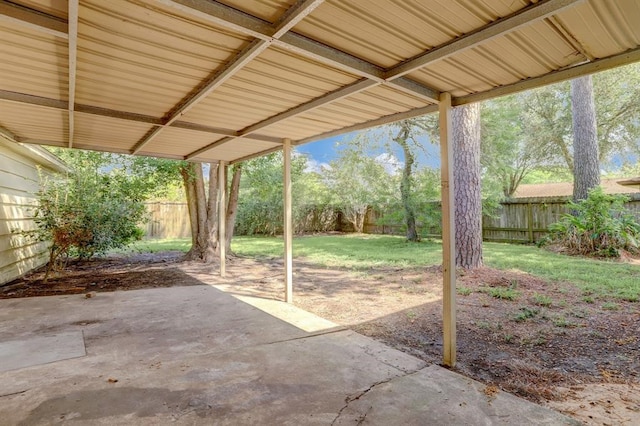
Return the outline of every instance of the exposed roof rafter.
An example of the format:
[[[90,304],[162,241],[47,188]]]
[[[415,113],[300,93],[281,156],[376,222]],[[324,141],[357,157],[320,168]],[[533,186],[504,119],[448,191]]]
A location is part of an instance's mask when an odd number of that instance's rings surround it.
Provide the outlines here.
[[[357,82],[341,88],[293,108],[278,114],[248,127],[238,132],[238,136],[221,139],[210,144],[187,155],[185,159],[191,159],[200,155],[205,152],[223,144],[230,142],[240,137],[248,136],[261,129],[281,121],[301,114],[330,103],[367,89],[378,84],[374,81],[363,79]]]
[[[123,111],[114,110],[76,103],[74,110],[75,112],[124,120],[147,124],[155,126],[163,126],[161,119],[151,116]],[[0,90],[0,100],[4,100],[24,104],[32,105],[61,110],[68,110],[69,102],[54,99],[8,91]],[[175,121],[171,125],[166,127],[172,127],[225,136],[239,136],[236,130],[220,128],[182,121]],[[281,139],[275,137],[257,134],[253,134],[251,138],[257,140],[273,143],[281,143]]]
[[[345,134],[351,132],[363,130],[387,124],[420,116],[432,113],[438,111],[438,105],[430,105],[428,106],[390,115],[358,124],[323,133],[312,137],[299,140],[294,143],[297,145],[307,143]]]
[[[0,136],[4,136],[5,138],[10,139],[15,142],[21,142],[23,139],[9,130],[1,126],[0,127]]]
[[[325,0],[300,0],[283,15],[275,26],[272,38],[263,39],[257,38],[250,43],[221,69],[216,71],[202,84],[172,109],[162,120],[164,126],[153,129],[146,134],[133,148],[131,153],[136,154],[163,131],[165,125],[170,125],[232,77],[268,48],[272,40],[277,38],[284,34]]]
[[[384,69],[374,64],[348,54],[340,50],[310,39],[293,32],[287,32],[278,38],[273,37],[280,32],[267,22],[228,6],[214,1],[202,0],[158,0],[162,3],[207,20],[213,24],[247,35],[272,42],[273,45],[283,49],[292,51],[303,56],[329,66],[394,87],[400,84],[399,79],[408,80],[406,84],[401,86],[406,91],[413,86],[421,88],[410,93],[429,102],[437,103],[439,92],[412,80],[400,77],[393,82],[384,82]],[[315,3],[313,2],[298,2],[297,6],[301,3]]]
[[[552,15],[583,0],[542,0],[505,17],[499,19],[440,46],[435,47],[388,70],[385,74],[385,79],[390,80],[395,79],[416,70],[429,64],[478,45],[491,39],[513,31],[523,26]]]
[[[68,108],[68,147],[73,148],[75,128],[74,115],[76,82],[77,60],[77,47],[79,0],[68,0],[68,14],[69,18],[68,27]]]
[[[0,0],[0,21],[17,23],[35,30],[62,38],[68,38],[68,24],[66,21],[46,14],[11,2],[4,0]]]

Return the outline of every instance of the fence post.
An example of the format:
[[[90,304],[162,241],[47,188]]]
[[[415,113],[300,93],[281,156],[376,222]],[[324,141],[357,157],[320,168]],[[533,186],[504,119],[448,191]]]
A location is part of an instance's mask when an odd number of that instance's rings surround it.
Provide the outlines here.
[[[527,226],[528,230],[529,241],[530,243],[534,243],[535,242],[534,238],[533,229],[533,213],[532,204],[530,201],[527,205],[528,213],[527,222],[528,222]]]

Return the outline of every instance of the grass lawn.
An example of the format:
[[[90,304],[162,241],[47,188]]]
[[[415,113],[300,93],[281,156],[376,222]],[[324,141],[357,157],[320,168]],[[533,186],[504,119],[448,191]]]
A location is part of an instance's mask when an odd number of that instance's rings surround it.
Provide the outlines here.
[[[640,265],[565,256],[531,246],[495,243],[484,243],[484,258],[487,266],[501,269],[522,271],[553,281],[570,281],[583,290],[585,298],[609,296],[637,302],[640,292]],[[359,269],[381,266],[403,267],[437,265],[441,262],[441,242],[427,241],[416,244],[407,243],[403,237],[374,235],[355,235],[318,236],[307,236],[294,238],[294,257],[303,257],[314,263],[329,267],[345,267]],[[278,257],[283,255],[282,238],[264,237],[242,237],[234,237],[231,250],[241,255],[259,257]],[[152,252],[167,250],[189,250],[190,239],[175,239],[173,240],[147,240],[136,243],[133,247],[133,251]]]

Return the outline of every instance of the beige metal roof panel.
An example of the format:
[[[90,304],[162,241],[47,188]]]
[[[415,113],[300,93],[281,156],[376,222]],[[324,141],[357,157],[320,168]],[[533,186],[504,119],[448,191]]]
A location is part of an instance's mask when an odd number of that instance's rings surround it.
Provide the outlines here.
[[[207,133],[183,129],[171,128],[166,128],[159,136],[155,138],[147,145],[143,149],[143,151],[154,152],[169,156],[180,157],[184,157],[202,147],[220,139],[225,136],[211,133]]]
[[[200,156],[194,158],[194,160],[207,161],[220,160],[230,162],[243,157],[252,155],[258,152],[274,149],[278,149],[283,145],[274,143],[255,140],[248,138],[240,138],[214,148]]]
[[[334,117],[329,117],[323,116],[319,108],[318,110],[293,118],[269,127],[263,130],[262,133],[267,136],[277,137],[283,134],[292,134],[291,139],[296,140],[303,139],[335,129],[345,127],[336,124]]]
[[[0,44],[0,83],[0,90],[9,90],[39,96],[67,100],[68,88],[67,82],[68,78],[67,67],[68,67],[67,42],[63,39],[8,22],[4,23],[0,22],[0,33],[2,37]]]
[[[68,116],[66,111],[62,110],[31,105],[27,105],[8,101],[0,101],[0,127],[8,130],[17,136],[21,139],[40,140],[49,140],[55,142],[59,142],[60,145],[66,145],[66,141],[68,137],[68,128],[67,126]]]
[[[504,0],[487,2],[479,1],[456,1],[446,0],[430,1],[412,0],[394,1],[390,7],[390,2],[385,0],[356,0],[352,1],[330,0],[324,3],[310,16],[295,27],[295,31],[312,38],[323,40],[325,43],[384,67],[389,67],[482,26],[500,17],[505,16],[525,6],[529,2],[522,0]]]
[[[480,46],[469,49],[436,62],[409,74],[411,78],[442,91],[449,91],[455,96],[463,96],[467,94],[481,92],[502,85],[514,83],[525,78],[539,76],[575,63],[584,61],[585,57],[578,51],[554,28],[550,22],[545,20],[489,41]],[[509,56],[503,53],[509,51]]]
[[[425,106],[425,103],[419,103],[414,99],[395,93],[390,89],[380,86],[357,94],[353,96],[336,102],[326,107],[321,107],[263,130],[264,135],[276,136],[285,132],[295,132],[295,139],[302,139],[338,128],[346,127],[396,113],[407,111],[411,109]],[[415,103],[406,102],[407,98]]]
[[[224,0],[220,2],[237,9],[260,18],[268,22],[274,23],[281,16],[286,12],[289,7],[295,4],[295,0],[268,0],[258,1],[236,0]]]
[[[148,132],[151,126],[143,123],[139,123],[107,117],[103,117],[82,113],[75,112],[75,120],[74,146],[104,151],[115,150],[119,152],[123,152],[131,149],[136,142]]]
[[[246,38],[193,23],[185,26],[182,19],[171,16],[162,9],[141,2],[103,1],[83,2],[80,10],[78,52],[78,76],[76,94],[76,102],[162,117],[223,63],[229,60],[238,50],[248,43]]]
[[[230,127],[240,130],[256,122],[260,121],[326,94],[356,81],[357,77],[341,71],[335,70],[311,60],[297,57],[291,53],[278,49],[271,49],[264,52],[249,65],[241,70],[218,89],[184,115],[185,120],[217,127]],[[256,103],[260,108],[250,108]]]
[[[558,19],[563,25],[584,48],[590,54],[596,58],[606,57],[619,51],[633,48],[640,44],[640,9],[638,0],[591,0],[568,11],[558,14]]]

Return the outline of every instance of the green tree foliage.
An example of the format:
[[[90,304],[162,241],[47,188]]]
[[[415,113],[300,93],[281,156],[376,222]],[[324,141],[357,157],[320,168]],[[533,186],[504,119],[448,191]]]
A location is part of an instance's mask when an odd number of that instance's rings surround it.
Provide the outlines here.
[[[572,106],[569,81],[488,101],[482,105],[482,163],[485,170],[485,179],[496,182],[506,196],[511,196],[520,183],[538,183],[551,180],[560,181],[571,178],[574,168],[572,116]],[[605,167],[610,166],[613,159],[632,159],[640,153],[638,141],[640,134],[640,103],[636,101],[640,96],[640,64],[634,64],[593,75],[593,85],[598,133],[599,160]],[[484,185],[489,188],[494,185],[490,182]]]
[[[617,194],[605,194],[601,187],[591,189],[587,198],[576,203],[570,201],[569,206],[573,213],[563,215],[560,221],[554,224],[550,228],[549,242],[560,245],[570,254],[574,254],[611,257],[619,257],[622,250],[638,253],[640,237],[640,225],[630,213],[625,209],[624,204],[628,200],[628,196]]]
[[[281,151],[272,154],[247,161],[243,166],[243,178],[241,185],[236,225],[236,234],[248,235],[257,234],[274,235],[282,231],[283,219],[283,159]],[[333,205],[331,196],[321,174],[307,170],[307,158],[302,155],[292,155],[292,189],[294,232],[309,231],[324,231],[333,230],[336,220],[336,210]]]
[[[369,206],[384,211],[392,203],[398,187],[398,183],[391,183],[393,179],[386,170],[382,163],[371,157],[362,154],[361,150],[352,145],[348,145],[339,151],[338,157],[330,163],[330,168],[326,177],[328,181],[329,187],[335,196],[344,216],[353,226],[356,232],[363,233],[365,217]]]
[[[637,100],[640,96],[640,64],[633,64],[593,75],[593,85],[598,133],[599,159],[602,164],[608,164],[614,155],[638,154],[640,150],[637,140],[640,136],[640,104]],[[549,143],[555,158],[562,159],[566,167],[573,171],[573,156],[572,117],[570,93],[570,82],[565,82],[534,90],[526,93],[524,105],[532,122],[532,134]]]
[[[531,127],[532,121],[529,111],[522,107],[527,99],[527,95],[521,94],[516,94],[485,102],[481,107],[482,136],[481,155],[481,162],[484,169],[485,178],[483,183],[485,187],[491,188],[496,184],[504,197],[512,197],[517,188],[532,171],[553,168],[553,153],[544,139],[537,136]]]
[[[34,219],[38,229],[26,233],[38,241],[50,241],[50,259],[47,276],[57,262],[70,256],[74,257],[87,258],[127,244],[142,237],[142,231],[138,226],[145,218],[146,209],[143,203],[148,197],[161,191],[164,184],[175,178],[175,165],[163,160],[150,160],[110,154],[55,149],[55,153],[71,167],[72,171],[66,176],[44,180],[38,196],[39,203],[34,212]]]

